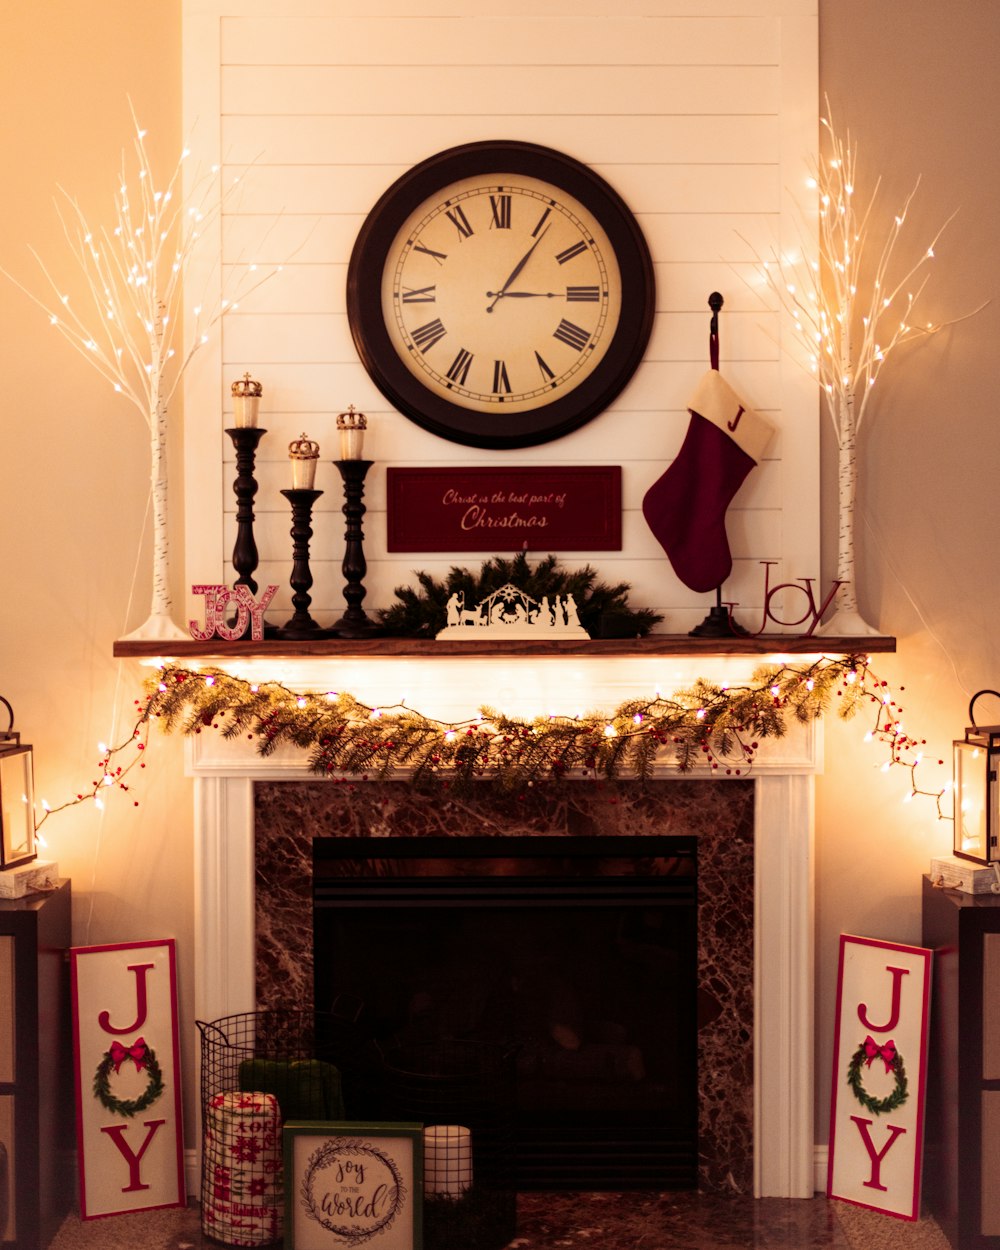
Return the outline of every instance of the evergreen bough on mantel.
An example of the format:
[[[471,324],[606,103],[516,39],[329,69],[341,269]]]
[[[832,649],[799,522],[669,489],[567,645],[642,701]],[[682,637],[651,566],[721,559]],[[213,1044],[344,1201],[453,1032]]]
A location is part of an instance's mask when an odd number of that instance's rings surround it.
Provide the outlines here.
[[[508,583],[537,600],[571,594],[575,601],[580,622],[591,637],[643,637],[664,618],[650,609],[632,609],[628,604],[629,584],[608,585],[598,579],[598,573],[589,565],[575,571],[560,567],[557,557],[551,554],[543,558],[532,568],[523,552],[509,559],[494,557],[485,561],[478,573],[453,565],[444,581],[439,581],[426,572],[415,572],[420,589],[409,586],[396,586],[397,603],[378,613],[388,635],[432,637],[447,625],[447,601],[453,593],[460,593],[468,607],[476,605]]]

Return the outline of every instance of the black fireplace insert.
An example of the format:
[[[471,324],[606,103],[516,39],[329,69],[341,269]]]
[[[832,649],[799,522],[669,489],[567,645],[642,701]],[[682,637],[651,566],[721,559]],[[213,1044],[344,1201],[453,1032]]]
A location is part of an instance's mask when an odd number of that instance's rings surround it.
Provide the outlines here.
[[[353,1119],[387,1112],[380,1069],[417,1048],[446,1047],[454,1042],[490,1044],[509,1054],[515,1075],[512,1114],[514,1181],[518,1190],[694,1189],[697,1185],[697,837],[593,836],[318,838],[313,841],[315,1009],[342,1023],[345,1096],[364,1104],[348,1110]]]

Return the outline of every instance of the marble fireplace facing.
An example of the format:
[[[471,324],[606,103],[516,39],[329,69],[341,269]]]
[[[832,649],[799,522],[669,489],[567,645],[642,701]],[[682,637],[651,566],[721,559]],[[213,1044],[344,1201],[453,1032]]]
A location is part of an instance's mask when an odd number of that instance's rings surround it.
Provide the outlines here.
[[[588,851],[628,843],[632,855],[641,844],[663,856],[671,844],[697,847],[697,939],[684,954],[697,968],[678,966],[682,953],[644,941],[613,973],[619,998],[627,976],[645,962],[635,1004],[618,1003],[614,1012],[594,1012],[594,1028],[584,1019],[565,1041],[572,1053],[550,1040],[548,1033],[568,1030],[566,1022],[544,1032],[544,1046],[529,1036],[521,1051],[555,1072],[550,1088],[569,1098],[563,1116],[568,1122],[576,1111],[588,1125],[602,1113],[593,1105],[596,1082],[616,1104],[605,1111],[624,1137],[629,1114],[679,1085],[697,1094],[697,1184],[704,1190],[751,1194],[753,1187],[753,1094],[754,782],[717,785],[702,781],[605,784],[586,780],[563,787],[554,797],[538,793],[498,800],[489,794],[463,799],[419,793],[405,783],[260,783],[254,791],[256,885],[256,993],[260,1007],[312,1006],[325,969],[313,966],[313,839],[350,840],[351,847],[375,859],[401,838],[409,856],[419,853],[419,843],[435,847],[435,855],[461,855],[461,844],[488,838],[499,856],[530,844],[561,848],[559,871],[589,870]],[[553,935],[564,931],[579,910],[569,907],[556,917],[534,966],[559,986],[563,1015],[587,1015],[579,998],[590,997],[615,936],[588,944],[584,928],[559,960]],[[665,1017],[665,997],[676,991],[680,1016],[697,986],[696,1045],[678,1037],[676,1055],[658,1055],[655,1022]],[[618,1083],[604,1070],[575,1085],[581,1105],[574,1105],[573,1087],[558,1076],[598,1061],[627,1069]],[[384,953],[388,978],[403,976],[403,951]],[[498,949],[493,951],[480,979],[501,978]],[[668,1137],[660,1147],[664,1178],[676,1146]],[[520,913],[519,924],[545,923],[543,908]],[[352,998],[367,994],[362,982],[350,982]],[[623,925],[627,912],[615,905],[613,925]],[[511,863],[493,863],[492,871],[511,870]],[[409,942],[418,941],[409,912]],[[646,1131],[635,1127],[635,1151]],[[469,977],[475,979],[476,953],[473,949]],[[660,912],[664,923],[680,904]],[[322,960],[323,942],[317,942],[316,961]],[[463,943],[476,940],[468,925]],[[314,1004],[322,1011],[328,1000],[325,995]],[[592,1188],[621,1188],[607,1181]],[[621,1033],[617,1047],[605,1039]],[[386,926],[392,914],[380,912]]]
[[[723,780],[662,769],[645,797],[624,784],[615,794],[588,781],[570,787],[549,811],[519,809],[513,817],[537,831],[585,837],[599,809],[602,825],[623,833],[687,831],[687,821],[699,834],[699,930],[699,967],[710,997],[726,1005],[700,1040],[699,1113],[705,1143],[714,1133],[713,1182],[766,1197],[807,1197],[813,1194],[813,776],[820,758],[819,726],[807,724],[762,747],[749,780]],[[205,734],[188,739],[187,772],[195,778],[196,902],[195,1014],[208,1021],[266,1004],[280,977],[283,997],[311,1003],[311,968],[300,937],[309,923],[309,902],[290,902],[292,882],[308,895],[312,836],[399,831],[407,836],[454,835],[462,820],[455,805],[429,804],[418,810],[404,778],[384,785],[316,782],[303,755],[290,749],[262,760],[251,745]],[[594,702],[616,705],[629,687],[620,681],[598,692]]]

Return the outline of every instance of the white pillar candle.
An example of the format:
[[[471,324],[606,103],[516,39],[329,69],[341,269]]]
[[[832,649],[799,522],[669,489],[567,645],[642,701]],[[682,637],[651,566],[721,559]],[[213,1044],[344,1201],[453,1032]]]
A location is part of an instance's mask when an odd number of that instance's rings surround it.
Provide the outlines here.
[[[313,489],[314,485],[317,459],[292,459],[292,481],[293,489]]]
[[[424,1131],[424,1195],[437,1195],[454,1198],[460,1197],[472,1187],[472,1150],[470,1129],[461,1126],[444,1125],[427,1127]]]
[[[319,456],[319,444],[309,439],[304,433],[289,445],[289,457],[292,468],[293,489],[313,489],[316,467]]]
[[[364,432],[367,426],[367,419],[364,413],[356,412],[351,404],[346,412],[338,414],[337,422],[340,444],[340,460],[354,460],[361,459],[363,455]]]
[[[258,419],[260,400],[259,396],[243,395],[233,396],[234,414],[234,420],[236,428],[256,428],[258,424]]]
[[[349,428],[340,431],[340,459],[345,460],[362,458],[364,435],[364,430],[360,428]]]
[[[236,428],[257,428],[258,418],[262,387],[260,383],[252,380],[250,374],[246,373],[244,378],[233,383],[231,388],[234,411],[234,421]]]

